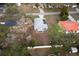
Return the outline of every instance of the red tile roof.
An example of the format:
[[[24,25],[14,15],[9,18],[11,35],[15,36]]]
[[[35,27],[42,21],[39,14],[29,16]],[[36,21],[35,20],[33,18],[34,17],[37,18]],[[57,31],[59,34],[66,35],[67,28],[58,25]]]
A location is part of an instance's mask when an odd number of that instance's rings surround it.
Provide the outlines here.
[[[71,21],[59,21],[59,24],[64,30],[69,31],[79,30],[79,26],[77,22]]]

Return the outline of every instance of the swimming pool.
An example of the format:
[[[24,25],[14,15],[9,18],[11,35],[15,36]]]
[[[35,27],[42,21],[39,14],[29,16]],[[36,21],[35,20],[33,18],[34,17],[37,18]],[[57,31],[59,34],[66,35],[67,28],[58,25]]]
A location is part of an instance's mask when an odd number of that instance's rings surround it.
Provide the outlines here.
[[[16,21],[6,21],[4,25],[9,26],[13,26],[17,24]]]

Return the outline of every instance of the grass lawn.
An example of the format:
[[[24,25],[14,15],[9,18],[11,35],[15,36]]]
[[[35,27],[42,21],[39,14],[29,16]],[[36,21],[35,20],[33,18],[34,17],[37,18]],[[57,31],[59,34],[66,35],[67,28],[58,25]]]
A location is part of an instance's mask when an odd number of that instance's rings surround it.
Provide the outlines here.
[[[0,36],[4,36],[5,34],[9,32],[9,27],[7,26],[0,25]]]
[[[4,38],[5,39],[7,34],[9,31],[9,27],[1,25],[0,26],[0,44],[3,40],[4,42]]]
[[[63,29],[61,28],[60,27],[58,24],[54,24],[54,26],[53,26],[56,31],[59,32],[63,32]]]
[[[60,11],[60,8],[45,8],[44,11],[47,12],[56,12]],[[73,8],[69,7],[68,10],[69,11],[77,11]]]
[[[54,31],[58,33],[61,32],[65,31],[61,28],[60,27],[58,24],[55,24],[49,27],[49,32],[52,31]]]
[[[60,27],[58,24],[58,23],[51,25],[48,30],[48,35],[50,42],[52,38],[57,38],[61,35],[63,34],[64,30],[61,28]]]
[[[47,12],[56,12],[60,10],[59,8],[45,8],[44,11]]]
[[[53,36],[54,33],[59,34],[63,33],[64,30],[61,28],[60,27],[57,20],[61,19],[59,17],[59,15],[46,15],[45,17],[47,21],[48,25],[48,32],[49,38]]]

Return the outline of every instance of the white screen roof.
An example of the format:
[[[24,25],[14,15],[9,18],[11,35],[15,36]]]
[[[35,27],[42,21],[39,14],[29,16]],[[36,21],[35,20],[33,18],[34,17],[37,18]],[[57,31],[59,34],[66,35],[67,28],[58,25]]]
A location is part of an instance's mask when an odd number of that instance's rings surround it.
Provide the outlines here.
[[[47,24],[44,24],[43,19],[45,18],[35,18],[34,21],[34,29],[36,30],[37,29],[39,31],[44,31],[44,28],[48,29],[46,28],[48,28]]]

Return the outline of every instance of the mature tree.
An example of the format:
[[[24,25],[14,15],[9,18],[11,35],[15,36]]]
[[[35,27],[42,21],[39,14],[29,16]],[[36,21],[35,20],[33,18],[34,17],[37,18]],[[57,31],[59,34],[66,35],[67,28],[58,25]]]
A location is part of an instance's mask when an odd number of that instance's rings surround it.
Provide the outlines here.
[[[6,10],[4,17],[3,18],[2,17],[3,21],[12,20],[16,20],[20,18],[20,16],[18,8],[16,4],[8,4]]]
[[[68,7],[64,6],[63,5],[60,9],[60,17],[62,21],[65,20],[69,19],[68,18]]]
[[[39,3],[37,3],[34,5],[38,8],[39,7]]]
[[[18,13],[18,9],[16,5],[9,5],[6,10],[6,14],[9,15],[13,15]]]
[[[2,51],[1,55],[8,56],[30,56],[30,54],[27,48],[26,44],[19,42],[14,41],[16,42],[13,43],[8,47],[2,50]]]

